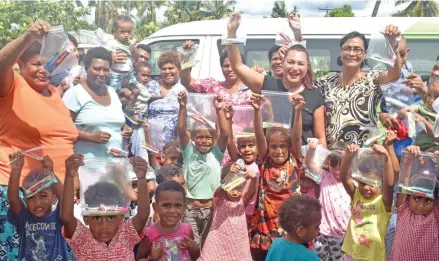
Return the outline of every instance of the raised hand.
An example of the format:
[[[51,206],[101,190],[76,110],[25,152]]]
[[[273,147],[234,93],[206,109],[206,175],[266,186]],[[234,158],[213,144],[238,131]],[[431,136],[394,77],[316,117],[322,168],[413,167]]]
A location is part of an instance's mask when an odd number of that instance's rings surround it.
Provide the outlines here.
[[[228,104],[226,104],[224,110],[225,108],[225,113],[226,119],[230,121],[231,120],[233,119],[234,111],[233,106]]]
[[[382,147],[384,146],[378,144],[374,144],[373,146],[373,150],[378,154],[384,156],[389,157],[389,154],[385,147]]]
[[[241,16],[239,13],[235,12],[236,13],[232,13],[229,17],[228,23],[227,24],[228,38],[236,38],[236,33],[240,25],[241,20]]]
[[[134,171],[138,179],[144,179],[146,176],[148,168],[148,163],[142,158],[138,156],[136,156],[132,158],[131,157],[130,162],[134,169]]]
[[[183,43],[183,48],[186,49],[190,49],[194,44],[194,42],[190,40],[188,40]]]
[[[251,104],[254,109],[256,110],[260,110],[262,106],[262,102],[263,96],[259,94],[252,93],[252,95],[250,99]]]
[[[306,103],[304,100],[303,96],[302,96],[298,94],[293,94],[295,95],[289,95],[289,98],[292,103],[295,107],[296,110],[300,110],[303,109],[303,108]]]
[[[398,28],[397,26],[391,25],[387,25],[385,28],[384,33],[387,37],[393,50],[396,52],[398,48],[401,34],[401,32]]]
[[[52,159],[47,155],[45,155],[42,160],[42,167],[50,170],[53,171],[53,167],[54,165]]]
[[[79,154],[75,154],[71,156],[65,161],[66,167],[66,175],[70,177],[74,177],[77,175],[79,168],[79,167],[84,165],[84,156]]]
[[[178,100],[180,107],[186,107],[187,105],[187,96],[186,92],[182,91],[178,94]]]
[[[346,155],[350,155],[351,156],[353,155],[358,151],[359,147],[357,144],[350,144],[346,147],[345,151]]]
[[[408,147],[407,146],[406,150],[408,153],[415,157],[419,155],[420,155],[421,151],[419,146],[412,145]]]
[[[317,145],[318,147],[319,141],[317,138],[310,138],[306,141],[308,141],[308,144],[307,145],[309,149],[316,149]]]
[[[11,162],[11,166],[12,170],[19,170],[20,172],[24,165],[24,154],[21,152],[16,152],[14,153],[9,155],[9,159]]]
[[[48,33],[51,27],[49,23],[43,20],[40,20],[38,19],[30,25],[28,29],[28,33],[30,36],[32,41],[38,40],[42,40],[43,36]]]
[[[224,99],[222,95],[218,94],[217,96],[216,94],[216,98],[214,104],[216,109],[219,110],[225,107]]]

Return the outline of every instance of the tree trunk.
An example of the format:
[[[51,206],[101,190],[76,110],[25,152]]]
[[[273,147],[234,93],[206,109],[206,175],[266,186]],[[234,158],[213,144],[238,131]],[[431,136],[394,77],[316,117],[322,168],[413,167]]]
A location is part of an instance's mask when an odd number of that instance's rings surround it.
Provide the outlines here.
[[[372,17],[376,17],[379,9],[379,7],[381,3],[381,2],[382,1],[378,0],[375,2],[375,5],[372,13]]]

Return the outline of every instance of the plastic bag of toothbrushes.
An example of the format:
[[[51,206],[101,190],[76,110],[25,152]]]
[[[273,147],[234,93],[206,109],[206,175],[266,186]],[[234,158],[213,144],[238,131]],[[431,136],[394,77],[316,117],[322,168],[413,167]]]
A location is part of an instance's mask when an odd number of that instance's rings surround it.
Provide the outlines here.
[[[66,34],[62,25],[51,28],[48,33],[44,36],[42,42],[42,46],[40,54],[45,62],[44,66],[46,71],[48,71],[50,75],[56,75],[56,74],[66,70],[70,70],[74,66],[78,65],[78,58],[74,55],[75,46],[71,42]]]
[[[396,61],[396,55],[392,47],[390,37],[381,32],[379,32],[371,35],[367,52],[368,54],[368,58],[384,64],[393,67]],[[400,38],[394,39],[399,42]]]
[[[229,18],[225,20],[226,22],[224,26],[224,32],[222,35],[222,45],[246,45],[247,35],[245,28],[250,25],[247,25],[247,19],[245,19],[242,15],[238,13],[233,13]],[[239,27],[236,32],[236,37],[234,38],[229,38],[228,36],[228,32],[227,27],[228,29],[229,24],[236,24],[234,23],[239,23]]]
[[[214,130],[216,129],[215,125],[217,116],[216,115],[216,111],[214,106],[215,96],[214,94],[203,94],[189,93],[188,97],[187,110],[187,130],[197,130],[201,129],[210,130]]]

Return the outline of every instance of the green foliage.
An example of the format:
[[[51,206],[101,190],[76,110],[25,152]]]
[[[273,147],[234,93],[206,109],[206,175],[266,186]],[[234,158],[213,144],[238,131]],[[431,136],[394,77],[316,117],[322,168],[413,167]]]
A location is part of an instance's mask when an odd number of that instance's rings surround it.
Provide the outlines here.
[[[156,22],[152,21],[150,23],[144,24],[139,23],[138,26],[136,24],[136,28],[135,35],[136,39],[140,41],[144,39],[148,36],[152,34],[160,29],[160,27]]]
[[[287,18],[288,16],[288,12],[286,8],[285,1],[283,0],[277,0],[279,1],[275,1],[274,4],[272,11],[271,17],[274,18]]]
[[[72,0],[58,1],[36,0],[38,1],[32,1],[0,2],[0,43],[6,44],[7,42],[16,38],[27,30],[27,29],[32,22],[34,16],[47,21],[53,26],[58,25],[63,25],[66,31],[76,31],[80,29],[92,29],[94,28],[81,18],[90,14],[90,8],[76,5]]]
[[[226,18],[234,11],[234,7],[238,1],[232,0],[221,1],[217,1],[213,0],[215,1],[203,1],[202,3],[202,7],[204,11],[201,12],[206,14],[206,16],[202,18],[205,20],[213,20]]]
[[[399,11],[395,14],[391,15],[393,16],[398,17],[438,17],[439,15],[438,4],[436,1],[413,1],[403,10]],[[408,1],[404,0],[406,1],[397,1],[394,6],[397,6],[405,3]]]
[[[354,15],[354,13],[352,11],[352,6],[346,4],[345,6],[344,4],[342,8],[335,8],[330,11],[327,16],[330,17],[353,17]]]

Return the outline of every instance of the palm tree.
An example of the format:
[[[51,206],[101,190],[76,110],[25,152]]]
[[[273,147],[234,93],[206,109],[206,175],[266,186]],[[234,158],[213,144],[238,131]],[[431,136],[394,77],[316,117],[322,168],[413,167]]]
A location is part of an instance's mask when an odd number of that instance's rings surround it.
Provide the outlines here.
[[[201,10],[207,14],[208,14],[208,16],[203,18],[203,19],[208,20],[220,19],[228,17],[234,10],[236,5],[237,1],[233,0],[226,0],[222,1],[203,1],[202,4]]]
[[[93,0],[89,1],[89,7],[95,7],[95,22],[96,26],[108,33],[111,29],[111,23],[116,16],[119,15],[119,9],[123,3],[124,2],[117,2],[101,0]]]
[[[167,26],[179,23],[183,23],[202,19],[202,11],[200,11],[201,0],[193,1],[171,1],[167,0],[169,1],[164,5],[168,6],[168,7],[164,14],[166,18],[165,24]]]
[[[373,10],[372,17],[376,17],[380,6],[381,2],[380,0],[377,0],[375,3]]]
[[[403,0],[400,0],[396,1],[395,6],[396,6],[410,2],[410,4],[403,10],[393,15],[394,16],[398,16],[403,17],[407,16],[414,17],[437,17],[439,14],[438,5],[436,1],[413,1]]]

